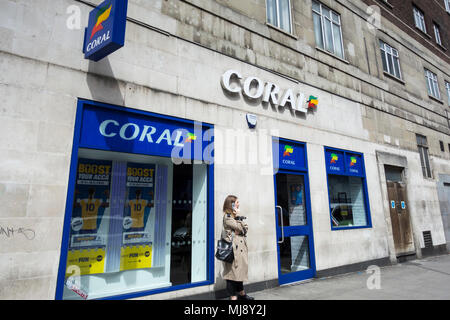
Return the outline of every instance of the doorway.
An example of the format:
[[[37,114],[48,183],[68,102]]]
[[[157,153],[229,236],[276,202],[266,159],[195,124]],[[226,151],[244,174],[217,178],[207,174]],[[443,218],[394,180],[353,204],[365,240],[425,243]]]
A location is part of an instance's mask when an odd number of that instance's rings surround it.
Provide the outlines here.
[[[403,178],[404,176],[404,169],[401,167],[387,166],[386,164],[385,169],[389,206],[393,238],[394,239],[395,251],[397,258],[403,256],[415,254],[415,249],[411,225],[409,209],[409,205],[407,197],[407,188]]]

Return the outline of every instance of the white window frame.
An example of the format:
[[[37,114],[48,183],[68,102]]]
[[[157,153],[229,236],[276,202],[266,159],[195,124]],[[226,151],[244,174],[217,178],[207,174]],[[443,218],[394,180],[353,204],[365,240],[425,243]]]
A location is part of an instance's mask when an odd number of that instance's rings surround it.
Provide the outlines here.
[[[427,33],[424,15],[422,11],[416,7],[413,7],[414,16],[415,26],[419,29],[425,33]]]
[[[322,38],[323,42],[323,48],[316,44],[319,48],[327,51],[340,58],[345,60],[345,54],[343,41],[342,30],[342,26],[341,15],[335,11],[319,2],[320,1],[312,0],[319,5],[320,12],[316,11],[312,6],[312,11],[320,16]],[[333,51],[327,50],[327,45],[329,40],[326,34],[324,26],[324,18],[331,22],[331,34],[332,32],[331,39],[332,43]],[[339,26],[340,38],[340,43],[342,55],[342,57],[337,54],[337,52],[334,34],[334,30],[333,25]],[[325,16],[322,11],[323,6],[330,11],[330,16]],[[337,22],[333,18],[333,13],[338,17]]]
[[[289,30],[286,30],[281,27],[280,18],[280,7],[279,0],[266,0],[266,21],[271,25],[290,34],[293,34],[292,10],[291,4],[291,0],[288,0],[289,16]],[[269,8],[268,2],[275,2],[276,8],[276,25],[271,22],[269,22],[268,8]]]
[[[450,13],[450,0],[444,0],[445,6],[447,12]]]
[[[382,64],[383,68],[384,71],[393,76],[399,79],[402,79],[402,74],[400,65],[399,56],[398,50],[397,50],[386,43],[384,41],[380,40],[380,47],[382,59],[386,62],[385,63],[387,70],[384,69],[384,64]],[[397,76],[395,69],[395,65],[397,65],[399,74]],[[391,62],[394,70],[390,70],[391,68],[389,62],[390,61]]]
[[[441,46],[442,46],[442,42],[440,29],[439,25],[438,25],[435,23],[433,23],[433,27],[435,35],[436,43]]]
[[[446,88],[448,101],[448,106],[450,106],[450,82],[446,81],[445,84],[446,84]]]
[[[441,99],[437,75],[427,69],[425,69],[425,76],[427,84],[428,94],[432,97],[440,100]]]

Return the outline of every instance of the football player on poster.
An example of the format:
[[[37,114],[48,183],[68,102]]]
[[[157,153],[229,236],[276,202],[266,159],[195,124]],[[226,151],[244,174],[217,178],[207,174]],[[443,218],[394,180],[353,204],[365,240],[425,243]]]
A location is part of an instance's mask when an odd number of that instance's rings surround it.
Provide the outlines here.
[[[130,210],[131,224],[129,231],[143,231],[145,227],[144,219],[145,215],[145,209],[153,207],[152,201],[150,200],[142,199],[142,189],[135,189],[135,198],[128,201],[127,204]],[[153,191],[148,192],[150,199],[154,198],[153,197]]]

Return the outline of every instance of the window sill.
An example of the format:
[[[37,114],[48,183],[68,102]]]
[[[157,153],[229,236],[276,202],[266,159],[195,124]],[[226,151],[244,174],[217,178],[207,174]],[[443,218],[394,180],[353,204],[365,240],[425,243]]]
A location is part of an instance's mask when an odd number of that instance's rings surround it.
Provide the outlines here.
[[[423,35],[427,37],[431,40],[432,38],[428,33],[419,28],[420,27],[415,26],[416,29]]]
[[[431,95],[428,95],[430,99],[431,99],[441,104],[444,104],[444,101],[438,98]]]
[[[439,46],[438,47],[445,51],[447,51],[447,48],[442,45],[438,43],[435,43]]]
[[[406,84],[405,81],[400,78],[397,77],[385,71],[383,71],[384,76],[385,76],[398,82],[404,85]]]
[[[346,226],[338,227],[332,226],[331,231],[351,230],[358,229],[371,229],[372,227],[371,225],[368,225],[364,226]]]
[[[386,1],[382,0],[378,0],[379,2],[385,5],[391,9],[395,8],[394,7],[392,4]]]
[[[284,34],[285,35],[286,35],[296,40],[300,39],[299,38],[293,34],[292,34],[289,32],[278,27],[271,24],[267,22],[266,21],[266,25],[272,29],[273,29]]]
[[[349,61],[346,60],[336,55],[325,50],[321,48],[316,46],[315,48],[320,52],[324,53],[343,62],[347,64],[350,64]]]

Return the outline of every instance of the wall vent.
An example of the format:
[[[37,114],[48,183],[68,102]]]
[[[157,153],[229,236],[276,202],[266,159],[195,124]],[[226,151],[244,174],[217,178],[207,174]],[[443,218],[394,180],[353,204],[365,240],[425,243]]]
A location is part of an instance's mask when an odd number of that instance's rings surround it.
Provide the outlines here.
[[[424,240],[425,248],[432,248],[433,246],[432,238],[431,233],[431,231],[423,231],[423,236]]]

